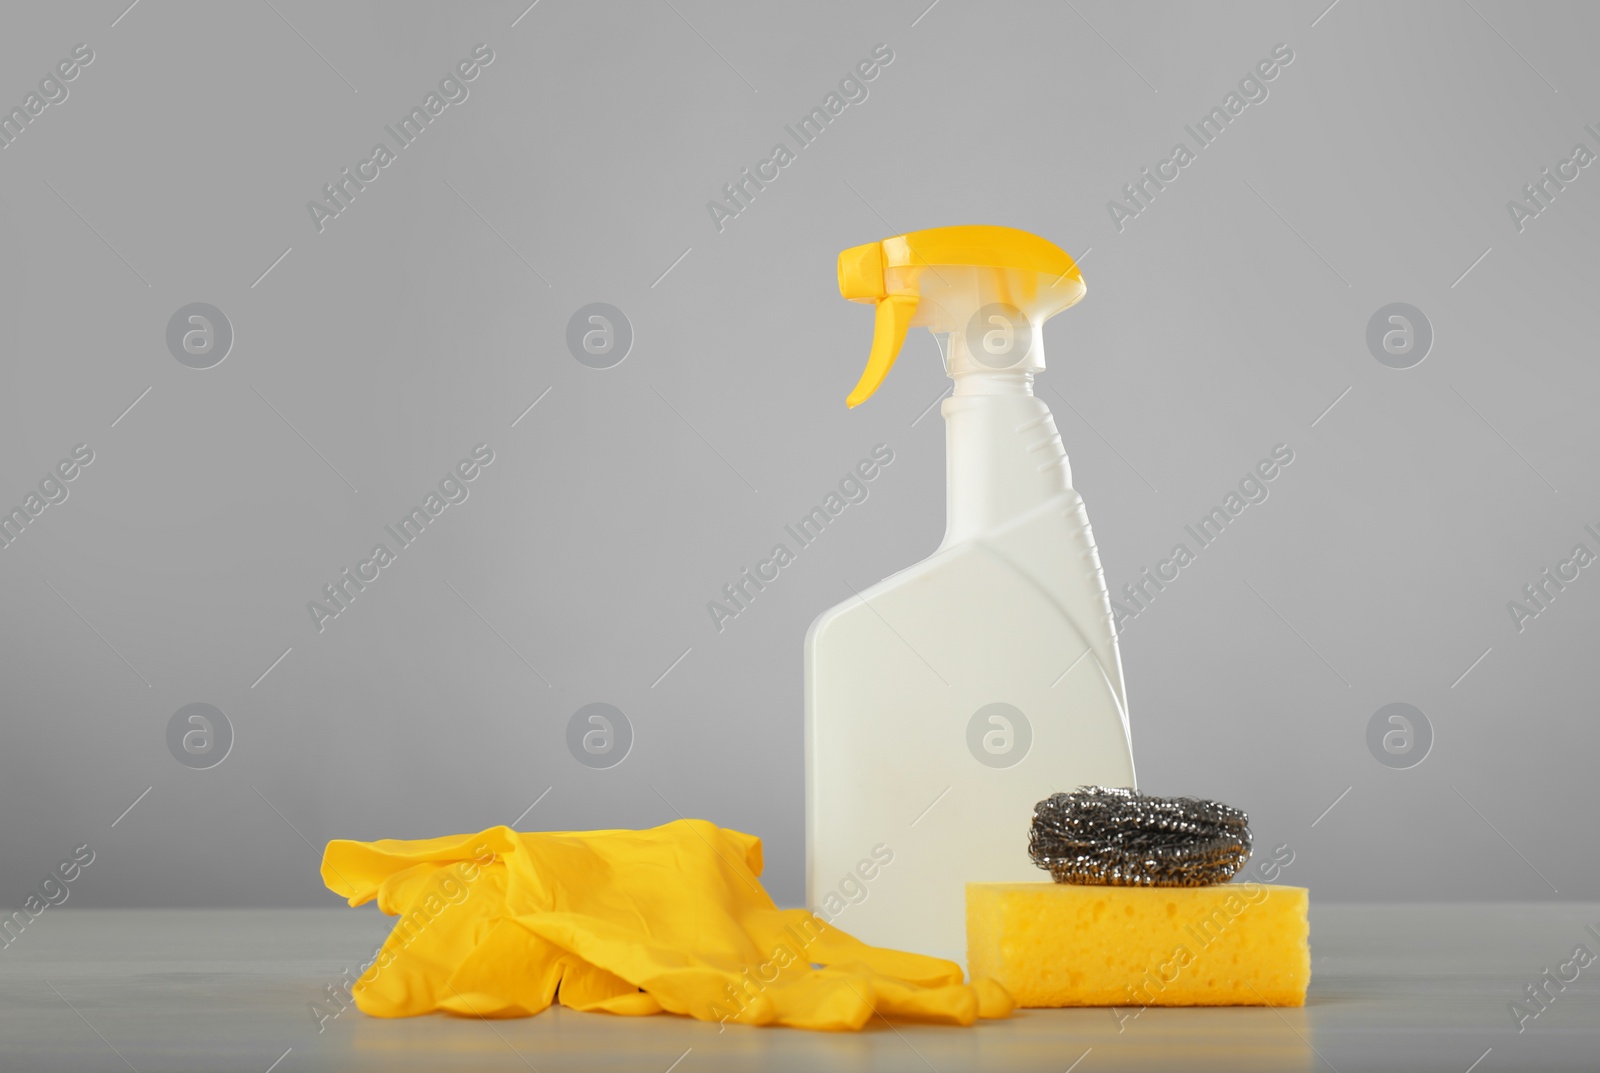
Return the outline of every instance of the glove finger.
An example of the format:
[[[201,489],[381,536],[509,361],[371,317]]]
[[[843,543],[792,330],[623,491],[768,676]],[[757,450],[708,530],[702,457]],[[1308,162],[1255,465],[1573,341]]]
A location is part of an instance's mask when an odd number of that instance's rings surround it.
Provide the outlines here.
[[[372,900],[385,878],[419,864],[464,862],[481,867],[503,854],[513,852],[515,832],[501,826],[474,835],[460,835],[424,840],[382,840],[371,842],[331,840],[325,849],[321,866],[321,877],[328,888],[346,898],[353,907]]]

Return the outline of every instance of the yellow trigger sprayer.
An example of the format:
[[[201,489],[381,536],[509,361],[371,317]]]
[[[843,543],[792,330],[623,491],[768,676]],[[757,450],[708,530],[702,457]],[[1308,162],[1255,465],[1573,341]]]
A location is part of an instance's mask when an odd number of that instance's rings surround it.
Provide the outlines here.
[[[1078,302],[1086,291],[1074,259],[1048,241],[1026,232],[995,226],[957,226],[914,232],[852,248],[839,255],[838,272],[841,294],[851,301],[876,304],[874,335],[867,366],[847,402],[853,409],[875,393],[895,361],[910,326],[926,326],[944,340],[965,342],[974,317],[983,311],[978,327],[979,352],[944,350],[951,377],[959,377],[974,359],[980,368],[1033,372],[1043,369],[1042,346],[1035,329],[1052,315]]]
[[[872,586],[815,619],[805,642],[808,900],[819,913],[838,900],[842,877],[870,895],[849,907],[848,928],[868,942],[962,960],[964,884],[969,881],[1035,881],[1040,874],[1027,853],[1026,826],[1033,804],[1056,790],[1086,785],[1135,786],[1124,685],[1110,603],[1092,535],[1052,414],[1031,388],[1044,367],[1043,324],[1086,293],[1081,274],[1070,255],[1034,234],[999,226],[959,226],[912,232],[848,249],[838,259],[842,297],[875,306],[874,335],[866,367],[847,402],[858,407],[880,387],[913,325],[935,332],[954,391],[941,405],[947,428],[947,529],[934,555]]]

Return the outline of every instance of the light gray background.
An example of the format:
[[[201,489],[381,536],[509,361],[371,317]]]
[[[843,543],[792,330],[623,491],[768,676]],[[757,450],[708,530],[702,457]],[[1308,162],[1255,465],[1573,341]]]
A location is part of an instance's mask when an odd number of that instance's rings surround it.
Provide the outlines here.
[[[1249,810],[1261,844],[1295,847],[1288,878],[1325,900],[1597,898],[1594,687],[1600,568],[1590,568],[1519,634],[1505,605],[1600,522],[1600,480],[1594,474],[1597,187],[1588,170],[1518,234],[1505,206],[1600,121],[1596,10],[1578,3],[1248,4],[706,3],[396,4],[109,2],[4,8],[0,103],[10,108],[81,41],[97,58],[0,158],[0,505],[11,506],[80,441],[96,460],[1,558],[4,743],[0,759],[0,899],[13,909],[76,844],[95,849],[72,905],[330,905],[316,868],[327,838],[427,837],[517,820],[528,830],[652,825],[688,813],[760,834],[777,899],[802,899],[801,652],[805,627],[823,609],[932,550],[943,526],[943,432],[933,404],[944,385],[933,341],[919,331],[877,397],[853,413],[842,404],[869,350],[870,314],[838,299],[833,260],[840,249],[910,229],[984,221],[1036,231],[1082,257],[1089,298],[1050,325],[1047,385],[1114,591],[1156,562],[1278,442],[1293,446],[1294,465],[1123,634],[1136,760],[1146,790],[1213,796]],[[497,460],[400,560],[319,635],[305,606],[480,441]],[[824,536],[719,635],[704,607],[880,441],[896,460]],[[704,206],[882,41],[896,54],[870,90],[720,234]],[[1120,234],[1105,206],[1282,41],[1296,54],[1269,91]],[[494,64],[321,234],[304,206],[482,41]],[[1428,360],[1403,372],[1379,365],[1364,343],[1371,313],[1397,300],[1421,307],[1437,334]],[[597,372],[566,352],[567,318],[596,300],[623,308],[637,336],[626,362]],[[567,752],[567,719],[592,700],[626,711],[637,739],[623,764],[592,771]],[[237,737],[222,765],[191,771],[166,751],[167,720],[195,700],[221,707]],[[196,372],[166,350],[168,317],[196,300],[221,307],[237,335],[224,363]],[[1367,751],[1368,718],[1394,700],[1422,709],[1436,738],[1421,766],[1392,771]]]

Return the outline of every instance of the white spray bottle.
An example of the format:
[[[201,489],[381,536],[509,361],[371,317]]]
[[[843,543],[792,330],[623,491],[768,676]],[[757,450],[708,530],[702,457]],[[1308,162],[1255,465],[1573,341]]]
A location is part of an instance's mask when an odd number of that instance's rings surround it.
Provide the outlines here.
[[[1135,786],[1122,668],[1109,600],[1089,523],[1051,412],[1032,390],[1033,375],[1043,369],[1042,325],[1086,293],[1078,267],[1067,253],[1031,233],[994,226],[957,226],[910,233],[844,251],[839,258],[840,290],[846,299],[876,305],[875,334],[867,368],[847,401],[852,408],[870,397],[892,365],[910,326],[927,325],[937,336],[955,391],[941,406],[947,429],[947,530],[934,555],[869,587],[818,617],[805,638],[807,893],[810,908],[866,942],[965,961],[964,888],[967,881],[1037,881],[1043,877],[1025,848],[1032,806],[1052,792],[1086,785]]]

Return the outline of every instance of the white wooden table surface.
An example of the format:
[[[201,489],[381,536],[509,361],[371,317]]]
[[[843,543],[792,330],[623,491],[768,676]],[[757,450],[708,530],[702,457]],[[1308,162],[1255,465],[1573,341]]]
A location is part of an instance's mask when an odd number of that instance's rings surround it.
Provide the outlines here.
[[[301,1073],[316,1070],[377,1070],[692,1073],[726,1070],[919,1071],[1027,1070],[1048,1073],[1154,1070],[1439,1071],[1446,1073],[1600,1069],[1600,904],[1320,905],[1312,904],[1313,983],[1306,1009],[1149,1009],[1136,1018],[1104,1009],[1029,1011],[969,1029],[881,1023],[856,1035],[717,1026],[666,1015],[635,1019],[554,1009],[531,1019],[487,1022],[438,1016],[384,1022],[351,1010],[320,1029],[308,1007],[344,968],[356,965],[387,932],[387,918],[364,910],[48,910],[0,953],[0,1065],[6,1073],[91,1073],[131,1069],[144,1073]],[[1581,943],[1597,957],[1519,1030],[1509,1005],[1548,969],[1558,971]]]

